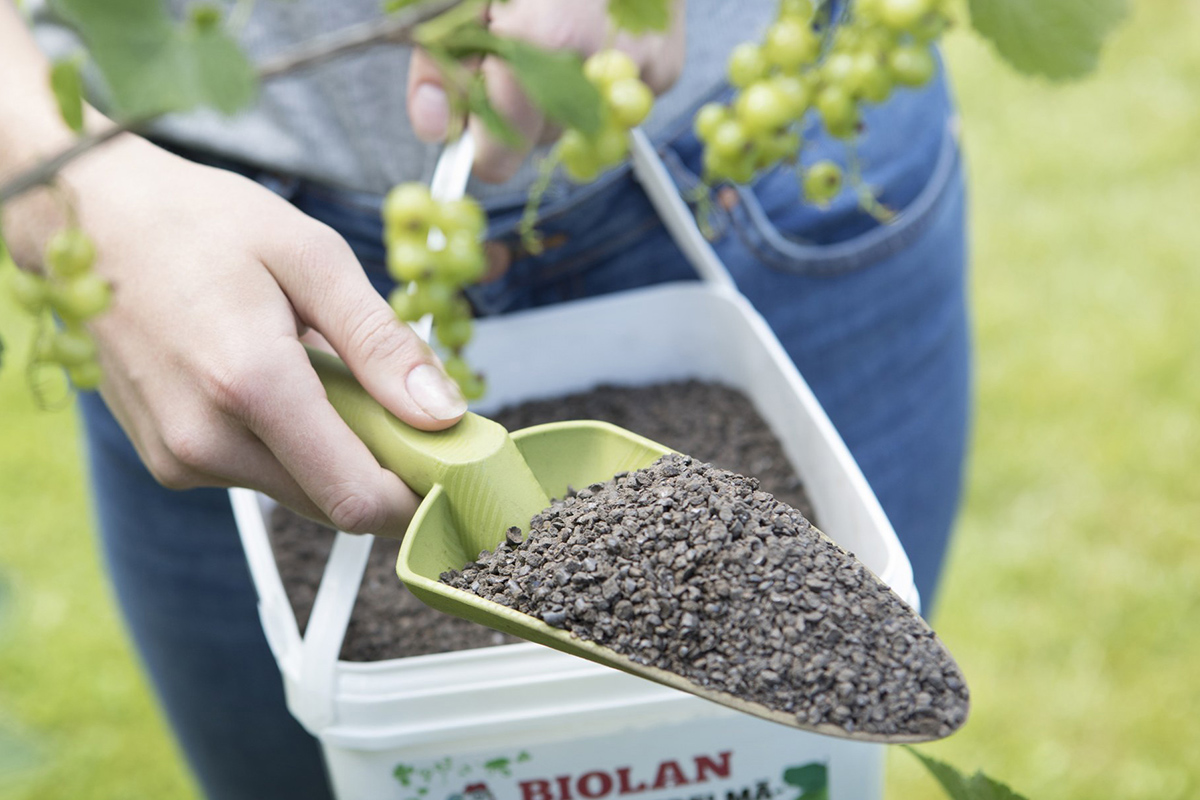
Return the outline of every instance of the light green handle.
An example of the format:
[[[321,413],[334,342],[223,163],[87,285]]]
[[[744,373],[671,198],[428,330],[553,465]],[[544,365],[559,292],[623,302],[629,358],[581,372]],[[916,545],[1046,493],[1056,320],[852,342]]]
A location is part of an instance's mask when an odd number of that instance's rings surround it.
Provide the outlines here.
[[[464,528],[493,534],[515,525],[527,532],[531,517],[550,505],[550,501],[502,425],[469,412],[454,427],[433,433],[413,428],[392,415],[366,392],[339,358],[309,349],[309,357],[324,386],[330,403],[383,466],[396,474],[422,497],[440,483],[449,498],[457,522]]]

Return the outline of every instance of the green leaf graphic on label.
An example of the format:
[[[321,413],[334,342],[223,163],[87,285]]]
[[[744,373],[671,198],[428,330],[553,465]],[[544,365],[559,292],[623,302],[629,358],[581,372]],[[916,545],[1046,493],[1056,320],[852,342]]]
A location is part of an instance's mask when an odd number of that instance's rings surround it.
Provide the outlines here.
[[[400,782],[402,786],[407,787],[411,785],[411,777],[414,771],[414,767],[403,764],[398,764],[395,768],[393,772],[394,777]]]
[[[1083,77],[1095,68],[1101,48],[1107,36],[1126,14],[1126,0],[969,0],[971,21],[975,29],[994,44],[1000,55],[1020,71],[1059,80]]]
[[[484,769],[488,771],[497,773],[507,777],[511,777],[511,770],[510,768],[511,760],[505,757],[501,757],[490,760],[484,763]]]
[[[426,796],[455,798],[460,800],[467,795],[452,794],[446,795],[454,786],[456,779],[465,779],[461,785],[487,787],[479,778],[467,778],[482,772],[506,778],[513,777],[512,767],[514,763],[523,763],[533,759],[527,751],[520,751],[515,757],[496,756],[486,760],[481,759],[470,762],[459,762],[448,756],[435,762],[422,764],[397,764],[392,771],[397,781],[410,791],[404,793],[403,800],[420,800]]]
[[[797,800],[826,800],[828,796],[828,781],[826,765],[821,763],[810,763],[805,765],[792,767],[785,770],[783,774],[784,783],[800,790]]]

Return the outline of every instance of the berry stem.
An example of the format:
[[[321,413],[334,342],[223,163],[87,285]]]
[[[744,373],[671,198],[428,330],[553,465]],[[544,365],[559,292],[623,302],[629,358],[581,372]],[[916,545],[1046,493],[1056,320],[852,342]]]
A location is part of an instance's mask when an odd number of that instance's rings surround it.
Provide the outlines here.
[[[847,162],[849,183],[856,193],[860,208],[882,224],[888,224],[894,220],[897,213],[879,201],[874,191],[863,179],[861,159],[856,146],[852,143],[847,145]]]
[[[540,161],[537,179],[531,186],[518,228],[523,248],[531,254],[540,255],[544,249],[542,237],[536,229],[541,201],[549,187],[561,159],[557,145]]]

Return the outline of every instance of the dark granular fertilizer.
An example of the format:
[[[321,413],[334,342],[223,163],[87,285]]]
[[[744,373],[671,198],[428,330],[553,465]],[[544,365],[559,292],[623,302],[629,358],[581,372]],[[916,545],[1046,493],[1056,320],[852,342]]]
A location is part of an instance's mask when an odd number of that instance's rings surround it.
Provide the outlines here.
[[[476,563],[442,576],[444,582],[536,617],[646,665],[678,674],[701,686],[792,715],[804,726],[832,726],[851,733],[924,739],[947,736],[966,721],[969,694],[957,666],[928,626],[866,568],[814,528],[802,514],[759,489],[759,482],[684,456],[670,455],[650,467],[577,492],[533,518],[530,533],[523,543],[516,528],[493,553],[485,551]]]
[[[709,382],[683,381],[636,387],[606,386],[567,396],[524,403],[501,410],[493,417],[510,430],[548,422],[576,419],[595,419],[610,422],[716,465],[760,478],[763,488],[813,518],[806,493],[770,428],[760,418],[750,401],[737,390]],[[395,576],[398,541],[376,539],[340,655],[343,660],[363,662],[491,646],[520,640],[430,608],[413,596]],[[334,532],[280,507],[273,513],[269,533],[278,568],[300,628],[304,631],[332,544]]]

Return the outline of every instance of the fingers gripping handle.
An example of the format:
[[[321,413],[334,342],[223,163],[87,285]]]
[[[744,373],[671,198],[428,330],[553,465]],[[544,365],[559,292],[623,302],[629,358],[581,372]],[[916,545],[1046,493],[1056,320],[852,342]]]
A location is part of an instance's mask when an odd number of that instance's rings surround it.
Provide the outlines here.
[[[318,590],[301,649],[299,691],[290,698],[294,713],[312,730],[335,723],[336,663],[366,566],[374,537],[368,534],[355,535],[338,532]],[[446,146],[436,166],[430,192],[437,201],[448,201],[463,198],[474,160],[475,143],[468,133]],[[352,387],[342,383],[341,397],[348,399],[341,405],[354,408],[365,424],[379,427],[386,424],[377,405],[352,398],[366,394],[355,383]],[[414,472],[400,476],[419,493],[426,494],[436,471],[426,459],[407,457],[402,463],[413,465]],[[432,317],[426,317],[411,326],[424,341],[429,341],[432,333]],[[445,246],[445,239],[439,230],[430,232],[430,246],[437,249]]]

